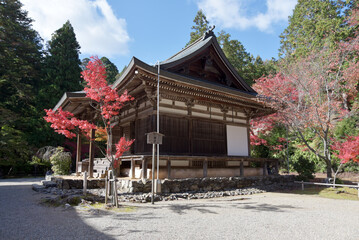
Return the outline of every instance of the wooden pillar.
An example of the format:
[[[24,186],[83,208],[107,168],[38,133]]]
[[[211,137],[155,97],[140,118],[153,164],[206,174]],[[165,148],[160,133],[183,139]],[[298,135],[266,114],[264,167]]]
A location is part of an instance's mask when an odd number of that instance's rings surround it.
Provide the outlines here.
[[[267,166],[267,162],[265,161],[263,161],[263,176],[267,176],[268,174]]]
[[[171,179],[171,161],[169,160],[167,160],[167,174],[168,174],[167,178],[170,179]]]
[[[79,134],[77,134],[77,142],[76,157],[76,169],[75,171],[77,176],[79,176],[79,163],[82,159],[81,158],[81,150],[82,152],[81,145],[82,147],[81,139],[81,135]]]
[[[244,160],[240,161],[240,177],[244,177],[244,165],[243,161]]]
[[[208,159],[204,160],[203,165],[203,177],[207,177],[208,173],[208,160],[206,160]]]
[[[135,159],[134,161],[132,157],[131,160],[131,179],[134,179],[135,177]]]
[[[91,131],[91,137],[89,149],[89,168],[88,166],[89,177],[92,178],[93,176],[93,172],[94,156],[95,145],[94,147],[95,131],[97,130],[93,129]]]
[[[142,161],[142,179],[147,179],[147,160],[144,158]]]

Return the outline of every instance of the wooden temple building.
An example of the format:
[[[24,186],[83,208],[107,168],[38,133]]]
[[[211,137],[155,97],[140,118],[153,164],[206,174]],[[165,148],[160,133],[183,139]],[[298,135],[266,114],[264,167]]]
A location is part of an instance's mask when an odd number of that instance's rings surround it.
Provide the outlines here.
[[[159,86],[160,100],[159,104],[160,122],[160,132],[164,134],[163,143],[160,147],[159,178],[225,177],[234,176],[258,176],[267,174],[267,164],[278,166],[276,160],[250,158],[249,122],[251,118],[268,114],[272,111],[257,100],[255,91],[246,83],[229,62],[220,47],[213,32],[209,31],[196,41],[160,64]],[[135,178],[150,178],[151,174],[152,145],[146,143],[146,133],[156,131],[157,89],[158,71],[157,66],[151,66],[133,57],[123,74],[113,85],[120,93],[126,90],[136,99],[128,104],[122,109],[117,125],[113,128],[113,141],[117,142],[122,135],[135,141],[130,151],[122,157],[121,168],[121,176]],[[90,120],[94,115],[89,99],[85,97],[85,92],[66,92],[55,108],[61,107],[65,110],[72,112],[77,117]],[[107,169],[106,160],[93,158],[93,147],[90,146],[90,158],[89,167],[90,175],[99,176]],[[87,170],[87,165],[82,160],[78,151],[77,158],[77,171]],[[81,146],[80,138],[78,138],[78,150]]]

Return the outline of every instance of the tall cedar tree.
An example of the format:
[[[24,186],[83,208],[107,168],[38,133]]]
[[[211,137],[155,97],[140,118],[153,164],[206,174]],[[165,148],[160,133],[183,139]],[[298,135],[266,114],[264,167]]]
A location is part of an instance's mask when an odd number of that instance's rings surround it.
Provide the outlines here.
[[[28,136],[31,131],[33,120],[34,105],[36,93],[39,87],[41,56],[41,51],[42,47],[41,43],[41,39],[36,31],[31,28],[31,19],[27,17],[27,12],[21,9],[22,5],[18,0],[8,0],[6,1],[0,1],[0,128],[0,164],[14,164],[19,161],[27,158],[27,154],[30,148],[27,142]]]
[[[268,75],[273,68],[264,66],[266,65],[258,55],[256,59],[249,53],[247,52],[245,48],[240,41],[231,39],[231,35],[222,30],[222,31],[218,33],[218,42],[229,61],[248,84],[252,85],[255,79]],[[204,13],[200,9],[195,17],[196,18],[192,21],[196,24],[191,28],[196,31],[190,33],[190,40],[187,46],[203,36],[204,33],[210,29],[209,23]]]
[[[209,30],[210,26],[209,25],[208,19],[207,21],[206,17],[202,11],[203,10],[199,10],[193,21],[196,24],[190,28],[193,30],[195,30],[194,31],[190,33],[190,41],[185,45],[187,46],[194,42],[201,37],[202,37],[205,32]]]
[[[326,47],[333,48],[339,40],[345,39],[348,35],[348,28],[344,28],[343,26],[348,7],[352,4],[352,1],[332,0],[323,1],[313,0],[299,0],[293,12],[293,15],[289,17],[289,25],[280,36],[281,40],[281,45],[279,53],[280,57],[285,57],[289,60],[307,56],[315,50],[321,50],[326,44]]]
[[[49,54],[46,58],[46,88],[44,88],[45,92],[41,94],[48,99],[43,107],[46,108],[54,106],[60,98],[64,92],[78,91],[82,89],[81,82],[81,62],[79,58],[80,50],[80,46],[76,39],[73,27],[68,20],[60,29],[56,30],[48,44],[48,52]]]
[[[108,83],[109,84],[113,84],[115,82],[116,78],[116,77],[119,73],[118,69],[107,57],[103,57],[100,59],[104,65],[106,69],[106,79]]]

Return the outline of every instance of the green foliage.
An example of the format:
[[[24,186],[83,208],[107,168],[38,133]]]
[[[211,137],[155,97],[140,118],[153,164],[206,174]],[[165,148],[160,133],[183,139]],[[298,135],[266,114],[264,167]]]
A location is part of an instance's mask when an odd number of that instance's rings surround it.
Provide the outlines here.
[[[50,160],[48,160],[42,159],[36,156],[33,156],[32,159],[33,160],[29,163],[32,165],[44,166],[49,168],[51,165],[51,164]]]
[[[106,68],[107,79],[106,77],[106,79],[109,84],[113,84],[115,82],[116,78],[116,77],[119,73],[118,69],[107,57],[103,57],[99,60],[101,60]]]
[[[22,5],[19,1],[13,0],[7,1],[0,1],[0,128],[0,161],[2,165],[6,165],[14,168],[20,164],[25,164],[31,155],[32,144],[30,139],[34,113],[36,112],[35,101],[39,87],[39,80],[41,76],[42,50],[41,39],[36,31],[31,28],[31,19],[27,17],[27,12],[21,9]]]
[[[289,17],[289,25],[280,36],[281,39],[280,56],[295,59],[306,56],[314,50],[321,50],[325,45],[331,48],[335,47],[336,42],[345,39],[350,33],[349,28],[345,28],[345,15],[346,11],[350,5],[341,0],[336,1],[332,0],[323,1],[313,0],[299,0],[294,10],[293,15]]]
[[[120,78],[126,69],[127,67],[127,65],[125,65],[121,71],[121,72],[118,73],[115,78],[117,79]]]
[[[302,155],[294,155],[292,165],[294,169],[299,175],[297,176],[297,180],[301,180],[305,181],[309,179],[313,179],[314,178],[315,168],[315,163],[306,158]]]
[[[336,138],[340,138],[348,136],[354,136],[358,134],[359,132],[359,116],[357,115],[355,115],[344,119],[337,123],[334,131],[334,135]]]
[[[52,171],[57,175],[65,175],[70,173],[71,163],[71,154],[67,152],[65,152],[63,147],[58,147],[56,152],[50,157],[50,161],[52,165]]]
[[[206,17],[202,11],[203,10],[199,10],[194,20],[192,21],[196,24],[190,29],[194,30],[194,31],[190,33],[190,41],[185,45],[187,46],[194,42],[198,39],[203,36],[204,33],[210,29],[208,19],[207,21]]]
[[[262,145],[252,146],[251,156],[255,157],[264,158],[276,158],[285,160],[286,158],[286,142],[282,142],[278,140],[281,139],[285,139],[286,137],[286,128],[282,125],[277,124],[269,133],[265,134],[261,134],[259,137],[264,140],[268,143],[266,145]],[[289,150],[290,154],[293,152],[292,146],[291,145]],[[281,146],[279,147],[274,147],[276,146]]]
[[[82,82],[81,75],[81,62],[79,58],[80,46],[76,39],[73,27],[68,20],[60,29],[56,30],[48,44],[48,54],[45,59],[44,79],[43,86],[40,91],[39,108],[52,108],[59,100],[65,92],[78,91],[82,89],[81,82]]]

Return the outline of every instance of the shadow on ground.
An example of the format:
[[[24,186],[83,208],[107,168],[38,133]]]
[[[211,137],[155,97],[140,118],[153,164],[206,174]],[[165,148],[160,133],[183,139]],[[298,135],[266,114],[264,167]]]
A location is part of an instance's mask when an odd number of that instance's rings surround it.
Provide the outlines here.
[[[31,183],[38,183],[38,179],[2,179],[0,182],[0,217],[1,221],[0,228],[0,239],[100,239],[109,240],[113,238],[101,232],[86,224],[83,220],[73,208],[55,207],[50,207],[40,204],[42,194],[33,191],[31,188]]]

